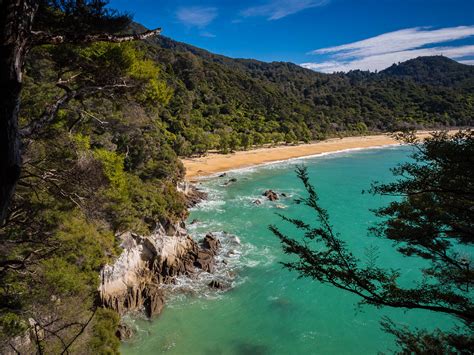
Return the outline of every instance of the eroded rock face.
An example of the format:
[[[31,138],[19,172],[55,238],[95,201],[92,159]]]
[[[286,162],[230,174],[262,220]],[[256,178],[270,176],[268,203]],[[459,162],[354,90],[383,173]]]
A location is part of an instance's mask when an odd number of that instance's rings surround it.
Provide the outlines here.
[[[150,317],[158,315],[163,308],[165,300],[163,292],[159,285],[173,282],[174,278],[181,275],[191,275],[196,272],[196,267],[208,272],[212,272],[214,264],[214,257],[220,244],[216,238],[209,234],[201,243],[201,248],[187,233],[182,225],[168,225],[165,229],[162,225],[150,236],[141,236],[131,233],[123,234],[121,246],[124,250],[113,265],[106,265],[101,272],[101,284],[99,288],[100,295],[103,305],[116,310],[120,315],[128,311],[140,310],[144,309],[145,313]]]
[[[214,258],[220,246],[220,242],[211,234],[207,234],[205,238],[201,242],[201,247],[198,251],[197,257],[194,263],[195,266],[207,272],[212,273],[214,270]]]

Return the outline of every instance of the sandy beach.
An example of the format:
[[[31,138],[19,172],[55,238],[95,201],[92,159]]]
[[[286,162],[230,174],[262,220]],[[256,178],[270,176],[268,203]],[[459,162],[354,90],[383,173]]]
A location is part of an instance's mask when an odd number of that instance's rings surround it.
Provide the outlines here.
[[[371,148],[401,144],[388,134],[381,135],[361,136],[354,137],[336,138],[314,143],[291,146],[281,146],[269,148],[262,148],[246,151],[240,151],[229,154],[210,154],[206,156],[195,158],[183,159],[182,161],[186,169],[186,179],[191,180],[223,172],[230,170],[254,166],[262,164],[325,153],[358,148]],[[417,133],[419,138],[423,138],[429,136],[429,131],[421,131]]]

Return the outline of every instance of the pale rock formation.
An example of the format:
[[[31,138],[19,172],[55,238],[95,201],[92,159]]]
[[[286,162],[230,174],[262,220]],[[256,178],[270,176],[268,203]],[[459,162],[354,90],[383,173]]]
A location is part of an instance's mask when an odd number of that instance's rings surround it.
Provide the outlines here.
[[[207,235],[202,244],[202,248],[189,236],[182,225],[168,225],[166,228],[160,225],[153,234],[146,236],[141,236],[131,233],[124,234],[121,238],[122,253],[116,260],[113,265],[106,265],[101,272],[101,284],[99,288],[100,297],[104,306],[114,309],[120,314],[130,311],[144,309],[147,316],[151,317],[160,314],[164,304],[164,296],[160,285],[173,282],[175,277],[181,275],[191,275],[195,272],[196,267],[208,272],[212,272],[216,252],[220,244],[218,240],[211,235]]]

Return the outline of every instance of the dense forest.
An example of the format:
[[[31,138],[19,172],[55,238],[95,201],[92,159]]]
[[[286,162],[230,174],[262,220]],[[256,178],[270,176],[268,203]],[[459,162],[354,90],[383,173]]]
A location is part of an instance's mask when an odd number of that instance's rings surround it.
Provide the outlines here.
[[[81,350],[82,354],[115,353],[119,346],[114,333],[119,316],[96,306],[99,269],[120,252],[115,237],[126,231],[147,235],[159,222],[183,220],[187,213],[184,198],[175,187],[185,174],[178,157],[204,153],[210,150],[225,152],[266,144],[306,142],[332,136],[353,135],[404,128],[421,128],[472,125],[474,114],[474,69],[442,57],[418,59],[397,65],[379,73],[355,72],[328,75],[314,72],[290,63],[271,63],[227,58],[163,37],[159,37],[141,42],[116,44],[100,42],[88,45],[43,45],[32,48],[26,61],[20,118],[22,141],[23,170],[7,220],[1,228],[0,271],[0,341],[4,346],[11,339],[21,337],[29,329],[34,329],[37,349],[55,353],[66,346],[72,352]],[[140,25],[134,25],[134,31],[144,31]]]
[[[356,71],[348,73],[324,74],[311,71],[294,64],[281,62],[267,63],[254,60],[234,59],[210,53],[204,50],[163,37],[157,37],[138,44],[137,49],[160,68],[161,85],[167,96],[166,103],[160,102],[155,103],[156,118],[164,132],[166,142],[178,156],[188,156],[214,150],[225,152],[266,144],[297,143],[323,139],[329,136],[354,135],[408,128],[415,129],[472,125],[474,114],[474,68],[441,56],[419,58],[393,66],[379,73]],[[35,78],[37,83],[48,80],[44,73],[58,65],[52,58],[37,52],[31,57],[42,63],[42,67],[32,66],[29,72]],[[135,24],[133,30],[139,32],[147,29]],[[121,108],[111,108],[101,114],[108,114]]]
[[[321,139],[329,136],[352,135],[405,128],[421,128],[471,125],[474,107],[474,70],[472,66],[464,65],[444,57],[429,57],[419,58],[387,69],[379,73],[355,71],[348,73],[324,74],[311,71],[291,63],[266,63],[253,60],[233,59],[218,55],[162,37],[148,41],[146,51],[155,60],[161,64],[169,86],[173,88],[174,94],[169,104],[162,112],[162,119],[168,129],[176,138],[173,145],[178,155],[188,155],[216,149],[224,152],[237,149],[245,149],[253,145],[302,142]]]

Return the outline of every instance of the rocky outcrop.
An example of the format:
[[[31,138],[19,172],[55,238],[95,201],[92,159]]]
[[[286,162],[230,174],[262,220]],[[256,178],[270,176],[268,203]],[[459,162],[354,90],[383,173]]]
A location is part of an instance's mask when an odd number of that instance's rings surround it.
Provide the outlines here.
[[[220,246],[220,242],[211,234],[207,234],[200,244],[202,248],[198,251],[198,255],[194,264],[197,267],[207,272],[212,273],[214,265],[214,259]]]
[[[190,184],[186,182],[183,182],[179,184],[178,183],[177,190],[183,193],[186,199],[186,204],[188,208],[194,207],[196,205],[200,202],[207,199],[208,195],[206,192],[200,190],[194,185]]]
[[[262,195],[268,198],[268,200],[272,201],[276,201],[279,200],[279,197],[277,193],[271,190],[266,190]]]
[[[222,283],[216,280],[212,280],[208,285],[210,288],[217,289],[223,289],[223,285],[221,284]]]
[[[200,246],[188,235],[183,225],[169,225],[165,227],[160,225],[152,235],[142,236],[131,233],[124,234],[121,238],[122,252],[113,265],[106,265],[101,272],[101,284],[99,288],[100,297],[104,306],[111,308],[122,314],[128,311],[144,310],[147,316],[152,317],[159,314],[163,308],[165,300],[163,291],[160,285],[173,282],[178,275],[193,275],[198,268],[211,273],[214,265],[214,257],[219,247],[219,241],[210,234],[205,237]]]
[[[29,329],[22,334],[14,337],[10,339],[4,343],[0,343],[0,354],[4,355],[8,355],[29,354],[33,353],[34,346],[33,339],[35,339],[35,334],[33,333],[33,329]]]
[[[134,332],[132,328],[128,325],[122,322],[121,322],[118,327],[116,333],[117,338],[118,338],[122,341],[131,339],[134,335]]]

